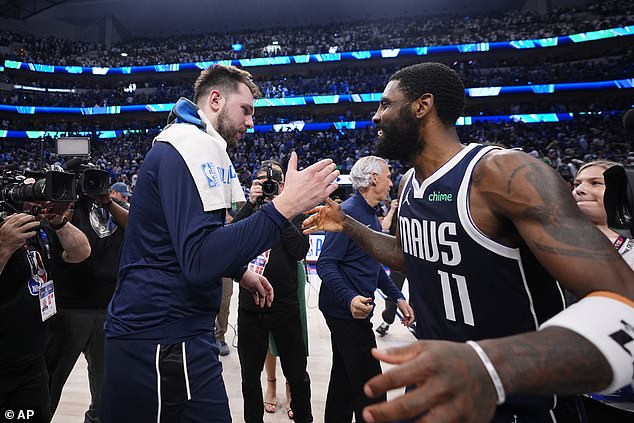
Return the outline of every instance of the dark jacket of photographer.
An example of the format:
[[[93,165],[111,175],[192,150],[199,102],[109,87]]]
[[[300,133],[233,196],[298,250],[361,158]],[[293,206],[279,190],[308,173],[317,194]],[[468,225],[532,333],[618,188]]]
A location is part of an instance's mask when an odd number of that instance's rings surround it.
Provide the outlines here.
[[[55,237],[51,228],[44,221],[37,235],[30,239],[25,248],[19,248],[11,256],[0,274],[0,381],[1,384],[3,370],[11,370],[38,359],[43,356],[45,343],[45,325],[42,321],[37,286],[30,282],[31,276],[31,266],[27,257],[27,250],[39,252],[47,275],[47,279],[56,282],[57,270],[55,261],[51,258],[62,254],[61,246],[54,241]]]
[[[106,210],[97,206],[90,197],[82,196],[76,203],[71,222],[85,234],[90,244],[92,252],[89,258],[80,263],[61,263],[58,278],[65,283],[56,286],[56,295],[59,308],[78,309],[105,309],[110,301],[116,285],[121,246],[123,241],[124,231]]]
[[[271,248],[269,259],[263,274],[269,281],[273,287],[275,297],[270,309],[262,309],[255,305],[251,293],[240,287],[239,306],[243,309],[260,312],[274,311],[294,307],[298,307],[299,303],[297,294],[298,284],[297,261],[304,259],[309,249],[309,238],[301,232],[301,225],[306,216],[300,215],[292,219],[292,224],[287,226],[283,232],[281,240]],[[237,213],[233,221],[236,222],[249,216],[257,211],[257,206],[248,201]]]

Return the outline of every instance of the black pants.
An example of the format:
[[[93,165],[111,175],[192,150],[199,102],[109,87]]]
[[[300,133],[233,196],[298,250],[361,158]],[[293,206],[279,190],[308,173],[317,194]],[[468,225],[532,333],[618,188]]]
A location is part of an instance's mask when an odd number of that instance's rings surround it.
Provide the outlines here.
[[[382,319],[387,323],[391,325],[394,321],[397,308],[396,303],[390,299],[386,297],[385,302],[385,309],[382,313]],[[395,271],[390,272],[390,277],[398,288],[401,292],[406,276],[402,273]]]
[[[292,399],[290,406],[293,410],[295,422],[308,423],[313,421],[310,399],[311,395],[309,375],[306,370],[307,363],[299,308],[295,307],[289,310],[260,312],[250,311],[239,308],[238,315],[238,351],[241,368],[242,384],[242,390],[244,402],[244,420],[248,423],[263,423],[263,399],[261,383],[261,376],[269,344],[269,332],[273,337],[279,354],[282,371],[289,384]]]
[[[325,316],[326,322],[331,332],[331,339],[333,355],[331,372],[325,408],[325,423],[337,423],[352,422],[353,412],[357,422],[364,422],[361,414],[364,407],[368,405],[387,400],[385,395],[375,398],[368,398],[363,391],[363,385],[371,378],[381,373],[380,363],[371,355],[371,349],[377,346],[371,323],[368,319],[339,319]]]
[[[24,365],[8,369],[0,369],[0,421],[26,421],[38,423],[47,423],[51,420],[50,401],[48,390],[48,376],[44,359],[41,357]]]
[[[55,317],[50,319],[48,323],[45,359],[50,379],[49,384],[51,399],[51,414],[54,414],[59,403],[63,388],[81,353],[85,355],[88,365],[88,373],[91,396],[91,402],[85,414],[84,423],[100,422],[97,413],[99,405],[104,372],[104,348],[105,336],[103,328],[106,316],[106,311],[101,309],[87,309],[83,310],[65,309],[60,309]]]

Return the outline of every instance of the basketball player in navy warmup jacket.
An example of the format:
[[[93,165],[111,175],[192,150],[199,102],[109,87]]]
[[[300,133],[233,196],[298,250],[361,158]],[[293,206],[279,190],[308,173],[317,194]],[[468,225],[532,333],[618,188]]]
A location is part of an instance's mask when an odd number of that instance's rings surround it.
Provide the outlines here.
[[[265,277],[245,270],[246,263],[262,251],[276,244],[291,218],[323,201],[338,186],[334,181],[339,174],[331,160],[324,160],[297,172],[297,155],[292,153],[288,167],[285,190],[258,213],[235,224],[224,226],[226,208],[238,197],[245,199],[226,151],[227,146],[235,146],[253,124],[254,98],[259,92],[248,72],[229,66],[217,66],[203,70],[195,85],[194,103],[184,98],[177,101],[171,115],[171,123],[158,137],[142,165],[124,239],[119,277],[106,322],[106,366],[102,400],[102,422],[107,423],[140,422],[231,422],[214,335],[214,322],[221,300],[221,276],[232,276],[251,292],[259,306],[271,306],[273,291]]]
[[[424,415],[423,422],[555,422],[553,394],[568,394],[598,390],[615,390],[633,380],[634,316],[634,274],[600,233],[581,215],[569,196],[569,187],[550,167],[522,152],[474,144],[462,144],[453,125],[465,106],[464,88],[458,74],[442,64],[426,63],[404,68],[390,77],[373,120],[379,132],[378,154],[412,163],[413,169],[403,177],[399,189],[399,229],[396,237],[372,231],[348,216],[332,200],[303,223],[307,233],[316,230],[343,231],[391,269],[404,270],[410,282],[411,302],[418,320],[417,337],[426,340],[388,351],[372,351],[376,358],[399,366],[368,381],[364,390],[369,396],[380,395],[393,388],[414,385],[404,396],[364,409],[364,419],[374,423]],[[557,281],[583,299],[562,313],[563,300]]]

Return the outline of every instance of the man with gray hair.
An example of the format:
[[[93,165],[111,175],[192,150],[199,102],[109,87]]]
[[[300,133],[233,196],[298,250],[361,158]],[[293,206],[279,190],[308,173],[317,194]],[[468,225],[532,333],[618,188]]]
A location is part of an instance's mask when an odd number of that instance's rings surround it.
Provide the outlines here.
[[[351,422],[354,412],[357,422],[363,422],[361,411],[366,405],[386,400],[382,398],[368,399],[363,392],[364,383],[381,372],[380,364],[371,354],[371,349],[377,346],[370,319],[374,308],[374,293],[378,286],[395,303],[404,316],[402,323],[408,327],[414,320],[414,313],[400,291],[386,273],[381,264],[365,252],[345,234],[328,232],[317,265],[317,272],[322,281],[319,296],[319,306],[330,330],[333,357],[324,418],[326,422]],[[378,203],[386,198],[392,186],[388,165],[384,159],[374,156],[360,158],[353,166],[350,175],[355,194],[340,205],[345,212],[369,227],[381,231],[375,210]]]

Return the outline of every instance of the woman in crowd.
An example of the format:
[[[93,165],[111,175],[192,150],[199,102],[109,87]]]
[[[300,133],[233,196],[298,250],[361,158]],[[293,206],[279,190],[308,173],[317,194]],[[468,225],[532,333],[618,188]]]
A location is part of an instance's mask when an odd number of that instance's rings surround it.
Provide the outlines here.
[[[573,196],[581,212],[591,220],[596,226],[610,241],[630,266],[634,269],[634,239],[624,237],[608,227],[607,215],[603,200],[605,189],[605,182],[603,174],[607,169],[620,164],[613,162],[600,160],[587,163],[579,168],[574,181]],[[588,423],[615,422],[634,422],[634,391],[630,385],[618,391],[609,395],[603,395],[593,394],[589,397],[583,397]]]

